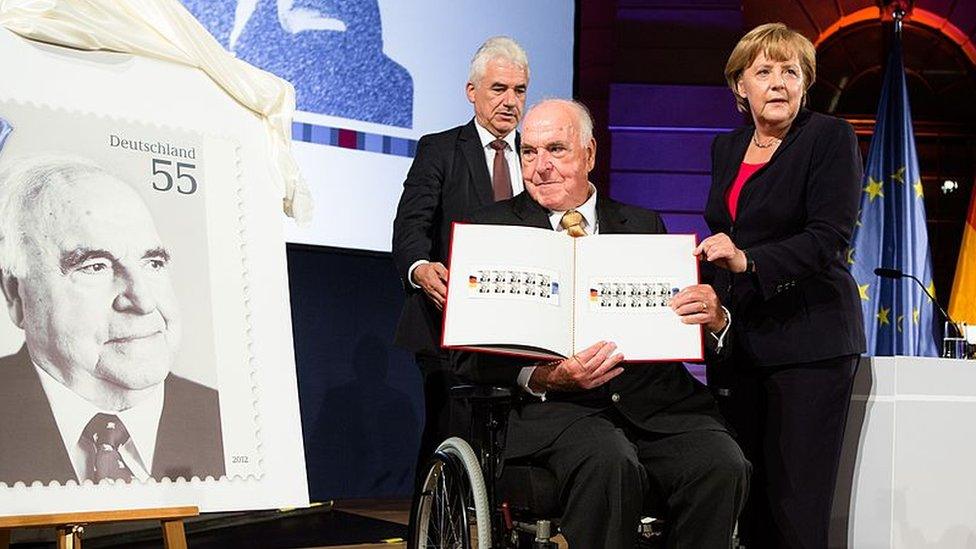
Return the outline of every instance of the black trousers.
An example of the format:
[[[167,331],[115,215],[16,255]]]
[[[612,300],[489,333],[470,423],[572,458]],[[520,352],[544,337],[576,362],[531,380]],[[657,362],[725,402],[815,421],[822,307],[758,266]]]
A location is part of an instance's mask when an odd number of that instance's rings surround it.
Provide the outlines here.
[[[724,383],[730,388],[727,396],[718,398],[720,408],[737,432],[737,440],[754,468],[751,493],[740,521],[740,537],[748,549],[783,548],[826,548],[831,508],[853,380],[860,356],[851,355],[814,362],[795,364],[765,369],[738,370]]]
[[[560,525],[561,530],[571,548],[593,548],[614,549],[635,547],[637,525],[648,497],[664,503],[664,518],[667,524],[666,546],[670,548],[725,549],[729,548],[737,516],[748,491],[749,464],[730,435],[721,431],[697,431],[666,435],[647,433],[626,425],[626,421],[614,412],[584,418],[572,424],[551,445],[530,457],[536,462],[549,468],[557,478],[560,497],[564,510]]]
[[[449,391],[451,387],[462,384],[461,380],[451,370],[448,354],[416,354],[416,361],[423,377],[425,410],[425,419],[418,453],[416,471],[416,480],[418,484],[424,482],[422,477],[426,472],[424,466],[439,444],[451,436],[464,436],[469,413],[463,401],[451,401]]]
[[[426,478],[428,461],[439,444],[451,436],[464,436],[464,427],[470,414],[463,401],[452,401],[449,392],[451,387],[462,384],[461,380],[452,371],[448,354],[418,354],[414,357],[422,376],[425,410],[424,424],[415,467],[414,494],[415,496]],[[408,538],[413,544],[414,534],[413,527],[416,521],[415,513],[417,509],[411,506],[409,524]]]

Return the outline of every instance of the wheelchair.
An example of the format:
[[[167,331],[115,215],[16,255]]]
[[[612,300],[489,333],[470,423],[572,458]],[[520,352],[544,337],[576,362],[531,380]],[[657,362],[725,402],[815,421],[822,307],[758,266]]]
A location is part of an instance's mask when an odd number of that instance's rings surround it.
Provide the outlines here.
[[[515,397],[511,389],[476,385],[452,387],[451,398],[466,400],[471,408],[471,442],[455,437],[444,440],[427,464],[424,480],[416,492],[412,504],[408,548],[497,549],[555,549],[558,545],[551,539],[559,533],[558,517],[561,513],[555,477],[545,468],[527,463],[509,463],[502,467],[502,456],[507,416]],[[638,547],[651,549],[663,545],[664,522],[653,518],[643,518],[635,532]]]

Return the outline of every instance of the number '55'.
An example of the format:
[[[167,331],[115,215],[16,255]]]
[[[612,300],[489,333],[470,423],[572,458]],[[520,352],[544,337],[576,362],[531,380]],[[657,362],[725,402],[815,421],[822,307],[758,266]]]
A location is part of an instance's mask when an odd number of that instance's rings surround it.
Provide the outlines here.
[[[173,171],[173,162],[169,160],[158,159],[154,158],[152,161],[152,172],[153,176],[161,175],[163,177],[154,179],[153,184],[153,188],[158,191],[164,192],[169,191],[175,186],[178,193],[188,195],[196,192],[198,185],[196,180],[191,173],[197,167],[193,164],[178,162],[175,165],[175,177]]]

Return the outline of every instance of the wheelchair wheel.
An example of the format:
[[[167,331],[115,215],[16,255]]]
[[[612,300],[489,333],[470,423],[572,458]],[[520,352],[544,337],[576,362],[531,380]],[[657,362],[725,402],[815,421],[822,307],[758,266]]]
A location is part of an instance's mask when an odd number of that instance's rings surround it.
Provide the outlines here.
[[[487,549],[492,548],[490,514],[484,482],[478,459],[468,443],[459,438],[453,437],[442,442],[431,460],[423,485],[416,496],[415,507],[416,524],[412,530],[415,536],[411,548],[468,549],[472,547]]]

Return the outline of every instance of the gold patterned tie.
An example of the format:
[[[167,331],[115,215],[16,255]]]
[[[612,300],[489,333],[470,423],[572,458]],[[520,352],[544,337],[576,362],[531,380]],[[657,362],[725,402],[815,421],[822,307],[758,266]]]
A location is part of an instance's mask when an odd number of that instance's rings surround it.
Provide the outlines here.
[[[560,223],[570,236],[577,237],[586,236],[586,232],[582,225],[583,221],[583,216],[577,210],[569,210],[563,214]]]

